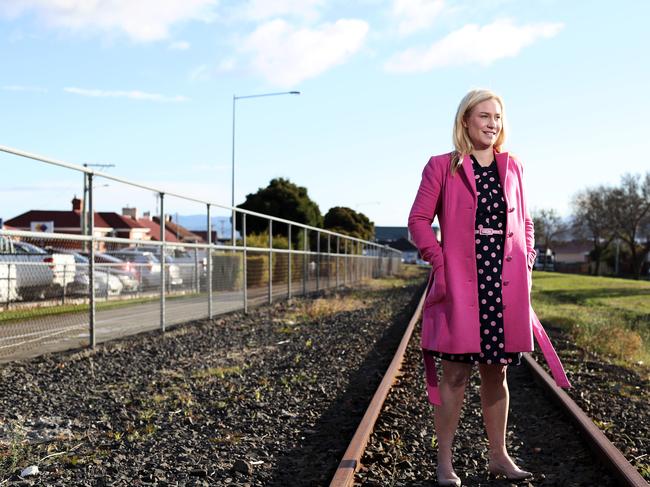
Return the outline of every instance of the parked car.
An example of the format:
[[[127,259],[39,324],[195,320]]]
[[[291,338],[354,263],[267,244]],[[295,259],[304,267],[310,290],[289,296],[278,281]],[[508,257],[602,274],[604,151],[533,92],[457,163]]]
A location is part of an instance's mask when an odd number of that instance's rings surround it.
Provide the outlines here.
[[[6,303],[17,300],[18,296],[16,272],[16,264],[11,263],[6,257],[9,250],[13,250],[13,245],[10,245],[10,241],[4,237],[0,237],[0,303]]]
[[[139,290],[140,285],[137,273],[134,266],[131,262],[127,262],[112,255],[95,251],[94,255],[96,266],[105,270],[119,279],[123,286],[123,292],[135,292]]]
[[[166,279],[167,286],[178,287],[183,284],[183,279],[181,276],[181,271],[179,265],[175,264],[174,258],[168,255],[165,255],[165,259]]]
[[[57,249],[47,248],[46,251],[53,253],[57,253],[69,255],[74,258],[76,266],[76,272],[73,282],[69,283],[66,288],[66,293],[70,295],[88,295],[90,290],[90,268],[89,259],[84,255],[78,252],[68,249]],[[118,276],[107,270],[100,267],[96,266],[94,272],[94,287],[96,296],[116,296],[122,293],[124,286]]]
[[[0,261],[15,266],[16,291],[23,300],[41,299],[45,297],[61,295],[64,289],[69,283],[73,282],[76,271],[76,265],[72,256],[59,253],[50,254],[40,247],[25,242],[15,241],[4,236],[0,236]]]
[[[191,249],[187,250],[179,247],[170,247],[166,249],[167,255],[172,259],[174,264],[178,266],[181,279],[184,286],[194,288],[207,276],[207,260],[204,249]],[[168,259],[166,262],[170,262]]]
[[[126,248],[109,252],[109,254],[122,260],[132,264],[139,281],[143,288],[151,288],[159,286],[160,282],[161,263],[155,254],[151,252],[133,248]]]
[[[183,284],[184,280],[181,267],[176,261],[169,249],[167,248],[165,258],[166,284],[168,287],[178,287]],[[159,263],[160,261],[159,257],[160,253],[159,247],[145,246],[141,246],[133,249],[124,249],[118,252],[124,252],[146,254],[150,254],[154,256]],[[111,254],[120,257],[115,251]],[[159,280],[155,283],[159,285]]]

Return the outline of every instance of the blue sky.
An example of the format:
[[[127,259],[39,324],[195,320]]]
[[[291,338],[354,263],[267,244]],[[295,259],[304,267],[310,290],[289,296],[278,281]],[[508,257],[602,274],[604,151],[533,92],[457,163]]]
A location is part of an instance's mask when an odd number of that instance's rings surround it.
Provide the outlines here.
[[[0,0],[0,144],[74,163],[112,163],[109,173],[165,189],[224,204],[230,204],[232,96],[299,89],[303,94],[237,101],[236,204],[274,177],[286,177],[307,189],[324,214],[331,206],[349,206],[368,215],[378,225],[404,225],[427,158],[451,150],[451,125],[458,101],[469,89],[487,86],[505,98],[509,135],[506,146],[524,162],[528,201],[531,208],[553,208],[568,216],[572,194],[588,186],[617,183],[624,172],[641,173],[650,169],[646,146],[650,131],[649,68],[648,60],[650,1],[485,0],[239,0]],[[82,193],[80,175],[0,153],[0,217],[8,219],[28,209],[68,209],[73,195]],[[108,212],[129,204],[143,211],[156,209],[153,195],[114,184],[98,184],[97,208]],[[171,213],[201,213],[202,207],[171,198],[165,205]]]

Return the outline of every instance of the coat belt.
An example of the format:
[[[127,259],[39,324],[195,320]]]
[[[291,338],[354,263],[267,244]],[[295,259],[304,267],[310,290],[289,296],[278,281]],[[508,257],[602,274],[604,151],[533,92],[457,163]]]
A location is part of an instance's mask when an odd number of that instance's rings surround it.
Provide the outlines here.
[[[561,362],[550,340],[536,314],[531,306],[531,312],[533,324],[533,332],[536,340],[550,369],[557,386],[563,388],[568,388],[572,387],[569,382]],[[428,401],[432,404],[437,405],[441,405],[435,361],[433,355],[422,349],[424,362]]]

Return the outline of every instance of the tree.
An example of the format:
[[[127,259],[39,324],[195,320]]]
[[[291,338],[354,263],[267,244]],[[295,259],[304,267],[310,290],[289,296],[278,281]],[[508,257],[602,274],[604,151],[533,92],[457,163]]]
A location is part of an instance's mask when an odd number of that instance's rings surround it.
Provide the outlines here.
[[[630,251],[632,268],[637,278],[639,278],[643,267],[643,263],[650,252],[650,171],[644,176],[627,174],[622,177],[620,187],[614,189],[612,193],[612,208],[617,234],[627,245]]]
[[[306,188],[297,185],[284,178],[273,178],[266,188],[261,188],[255,193],[247,194],[245,202],[236,207],[297,222],[316,227],[322,227],[323,217],[317,204],[309,198]],[[268,232],[268,220],[260,217],[247,216],[246,221],[247,234]],[[273,235],[288,235],[288,224],[273,224]],[[237,230],[242,231],[242,219],[237,217],[236,226]],[[294,229],[292,240],[296,234]]]
[[[560,236],[568,231],[568,226],[561,218],[554,209],[541,209],[533,213],[532,217],[534,224],[535,239],[538,245],[541,241],[546,250],[551,249],[553,244]],[[544,270],[546,270],[547,260],[544,258]]]
[[[588,188],[576,194],[572,200],[573,214],[573,229],[579,235],[592,241],[593,249],[591,255],[596,264],[594,275],[598,275],[603,254],[617,234],[615,221],[613,217],[613,189],[602,185],[594,188]]]
[[[329,209],[324,218],[324,228],[329,230],[348,235],[367,240],[371,240],[374,236],[374,223],[369,220],[367,216],[348,207],[334,207]]]

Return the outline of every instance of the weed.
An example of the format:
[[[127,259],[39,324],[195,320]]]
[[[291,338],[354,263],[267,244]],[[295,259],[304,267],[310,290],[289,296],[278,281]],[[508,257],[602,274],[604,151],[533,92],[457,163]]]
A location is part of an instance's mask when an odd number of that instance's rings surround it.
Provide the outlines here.
[[[192,377],[200,379],[201,378],[217,377],[218,378],[223,379],[227,376],[232,375],[241,375],[242,370],[240,366],[232,366],[230,367],[213,367],[196,371],[192,373]]]

